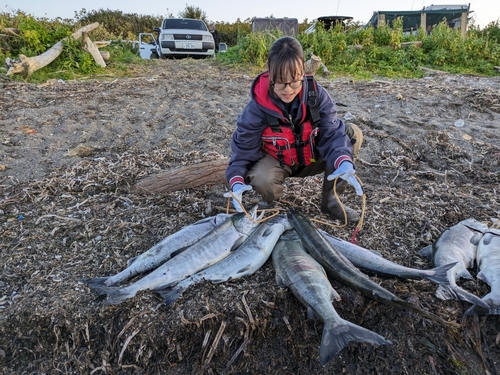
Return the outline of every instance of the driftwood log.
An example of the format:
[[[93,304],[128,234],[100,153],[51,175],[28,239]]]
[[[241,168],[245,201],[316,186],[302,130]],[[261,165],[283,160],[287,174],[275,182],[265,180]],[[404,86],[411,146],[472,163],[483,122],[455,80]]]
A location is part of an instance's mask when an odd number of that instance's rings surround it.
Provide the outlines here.
[[[12,60],[7,58],[5,63],[8,68],[7,75],[18,74],[30,75],[35,71],[49,64],[59,56],[63,49],[63,39],[57,43],[44,53],[40,55],[32,57],[27,57],[21,54],[19,56],[19,61]],[[84,33],[87,33],[95,29],[100,25],[96,22],[81,28],[70,36],[75,39],[80,39]],[[104,60],[97,50],[97,56],[98,54],[103,64]],[[96,58],[93,53],[94,60]],[[86,42],[87,46],[88,49],[88,42]],[[90,44],[91,42],[89,38]]]
[[[162,171],[153,175],[147,177],[139,181],[133,186],[132,191],[137,193],[158,194],[193,188],[225,182],[225,172],[229,159],[225,158],[211,161],[203,162],[182,167],[174,168]]]
[[[84,49],[92,55],[95,61],[98,65],[102,67],[106,67],[106,64],[103,57],[100,53],[98,49],[90,39],[87,34],[88,33],[83,33],[82,38],[83,36],[84,44]]]
[[[401,43],[401,48],[406,49],[407,49],[411,46],[416,46],[414,47],[421,48],[423,44],[423,42],[421,41],[412,41],[410,42],[405,42]]]
[[[322,72],[324,75],[328,75],[332,73],[327,69],[327,68],[322,61],[320,57],[313,54],[312,53],[310,59],[306,61],[305,66],[305,73],[309,75],[314,75],[320,67],[322,68]]]

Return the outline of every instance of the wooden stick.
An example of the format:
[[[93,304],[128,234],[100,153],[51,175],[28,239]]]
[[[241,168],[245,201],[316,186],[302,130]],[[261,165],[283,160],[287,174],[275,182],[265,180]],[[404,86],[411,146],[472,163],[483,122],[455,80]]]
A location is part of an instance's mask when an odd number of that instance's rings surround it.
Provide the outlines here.
[[[49,64],[59,56],[63,49],[63,39],[57,43],[48,50],[40,55],[32,57],[27,57],[21,54],[19,56],[19,61],[15,61],[10,59],[6,59],[6,64],[8,68],[6,75],[19,74],[29,75]],[[70,36],[74,39],[80,39],[83,33],[86,33],[98,27],[100,23],[96,22],[81,28]]]

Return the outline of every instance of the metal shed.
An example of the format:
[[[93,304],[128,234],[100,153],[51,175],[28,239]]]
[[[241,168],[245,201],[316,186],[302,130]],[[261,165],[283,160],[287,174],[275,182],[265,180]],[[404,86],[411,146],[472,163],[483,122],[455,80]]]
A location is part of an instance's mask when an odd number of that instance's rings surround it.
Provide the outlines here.
[[[254,18],[252,22],[252,32],[263,31],[270,31],[278,29],[284,35],[296,37],[298,34],[298,20],[295,18]]]
[[[408,32],[423,27],[429,33],[433,27],[441,22],[445,19],[450,27],[461,29],[463,37],[466,34],[470,4],[462,5],[432,5],[416,11],[378,11],[374,12],[372,17],[367,25],[377,27],[383,23],[387,24],[391,27],[394,20],[399,17],[403,17],[403,31]]]

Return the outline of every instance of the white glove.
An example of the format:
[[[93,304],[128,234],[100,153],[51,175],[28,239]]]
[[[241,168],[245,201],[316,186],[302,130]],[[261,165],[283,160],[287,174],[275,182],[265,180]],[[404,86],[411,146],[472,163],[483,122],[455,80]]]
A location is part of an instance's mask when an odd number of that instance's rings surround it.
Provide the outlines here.
[[[361,186],[355,176],[355,172],[352,162],[345,161],[341,163],[338,169],[326,178],[331,181],[339,177],[347,182],[355,188],[357,195],[363,195],[363,190]]]
[[[233,198],[232,201],[233,201],[233,205],[237,212],[243,212],[243,208],[240,204],[242,201],[242,197],[244,192],[253,190],[252,186],[244,184],[238,184],[240,183],[233,185],[232,190],[232,195],[230,192],[224,193],[223,197],[229,198]]]

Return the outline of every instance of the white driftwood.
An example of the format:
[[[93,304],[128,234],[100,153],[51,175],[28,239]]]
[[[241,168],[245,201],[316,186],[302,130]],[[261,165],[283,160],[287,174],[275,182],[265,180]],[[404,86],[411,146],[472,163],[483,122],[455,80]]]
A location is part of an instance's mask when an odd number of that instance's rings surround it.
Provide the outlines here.
[[[313,54],[312,54],[309,60],[306,61],[305,66],[305,73],[309,75],[314,75],[321,65],[322,61],[320,57]]]
[[[104,60],[106,61],[110,59],[110,52],[106,51],[99,51],[99,52]]]
[[[103,58],[98,49],[86,34],[85,33],[84,42],[85,46],[85,50],[91,54],[98,65],[102,67],[106,67],[106,64]]]
[[[320,57],[313,54],[312,53],[310,59],[306,61],[305,66],[305,73],[309,75],[314,75],[321,66],[322,69],[322,73],[325,75],[332,74],[328,70],[326,66],[322,61]]]
[[[61,40],[48,50],[40,55],[32,57],[27,57],[24,55],[19,55],[19,61],[10,60],[5,62],[8,68],[7,75],[10,75],[18,73],[29,75],[35,71],[49,64],[59,56],[63,49],[63,44]],[[82,37],[82,34],[93,30],[99,26],[98,22],[85,26],[75,32],[70,36],[74,39],[78,39]]]
[[[95,44],[97,48],[100,48],[110,45],[111,41],[94,41],[94,45]]]
[[[401,43],[401,48],[406,49],[407,49],[411,46],[416,46],[418,48],[422,47],[423,43],[422,41],[413,41],[409,42],[405,42]]]
[[[19,37],[20,30],[16,28],[5,28],[1,31],[5,31],[7,35],[8,33],[9,35]]]

